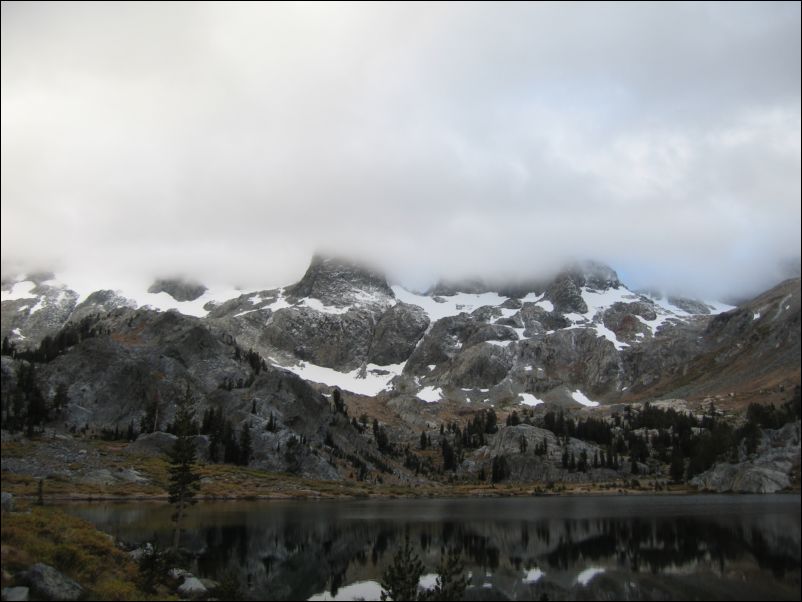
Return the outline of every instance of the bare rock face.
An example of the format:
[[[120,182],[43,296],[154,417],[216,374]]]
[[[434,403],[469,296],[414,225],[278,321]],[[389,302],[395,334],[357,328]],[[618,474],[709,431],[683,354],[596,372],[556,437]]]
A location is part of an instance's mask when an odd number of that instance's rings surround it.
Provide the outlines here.
[[[41,279],[51,275],[38,277],[33,275],[24,281],[19,283],[5,282],[2,289],[12,291],[14,286],[23,288],[25,292],[16,299],[3,300],[0,318],[0,337],[7,337],[20,349],[34,349],[45,336],[54,334],[66,323],[76,306],[78,293],[49,279]]]
[[[575,438],[570,438],[565,445],[551,431],[526,424],[500,428],[492,443],[479,451],[472,463],[466,462],[465,470],[475,473],[480,465],[484,466],[486,474],[490,474],[492,458],[504,456],[509,472],[506,480],[511,482],[544,483],[551,481],[567,481],[571,482],[605,480],[617,477],[615,470],[600,468],[589,468],[586,472],[570,472],[562,467],[562,455],[564,450],[577,461],[584,455],[589,467],[602,451],[600,447]],[[534,455],[533,450],[545,444],[546,448],[545,455]]]
[[[790,484],[790,480],[787,474],[779,470],[747,463],[736,464],[720,463],[704,473],[694,478],[690,483],[702,490],[719,492],[748,493],[773,493],[787,488]]]
[[[786,424],[780,429],[762,431],[757,451],[753,456],[738,463],[717,463],[710,469],[692,479],[690,483],[700,489],[707,491],[745,493],[772,493],[786,489],[791,485],[790,474],[794,467],[800,464],[800,422]]]
[[[540,338],[524,340],[517,344],[518,362],[542,370],[543,377],[542,382],[552,388],[560,384],[579,388],[592,394],[601,394],[618,389],[621,382],[621,359],[613,344],[604,338],[597,336],[596,330],[584,328],[559,331]]]
[[[430,324],[429,319],[423,309],[417,306],[404,303],[398,303],[383,314],[376,325],[373,335],[367,362],[383,365],[400,363],[407,359],[410,355]]]
[[[576,313],[583,314],[587,312],[588,308],[581,295],[582,286],[597,290],[603,290],[620,287],[621,283],[615,271],[611,268],[601,263],[590,261],[586,261],[573,264],[556,276],[552,282],[545,288],[545,298],[552,302],[557,312],[564,313]]]
[[[463,346],[463,341],[467,338],[469,331],[476,325],[476,320],[468,314],[463,313],[456,316],[451,316],[437,320],[415,349],[407,362],[404,372],[410,374],[424,374],[428,372],[428,366],[446,361],[459,353]]]
[[[376,271],[353,263],[335,258],[316,255],[313,259],[303,278],[296,284],[286,289],[286,293],[289,299],[294,301],[309,297],[320,300],[324,305],[339,307],[358,305],[364,307],[376,305],[387,307],[395,297],[383,274]]]
[[[365,310],[353,309],[340,314],[325,313],[306,307],[292,307],[276,310],[264,328],[260,341],[264,345],[274,347],[292,354],[299,359],[308,361],[321,366],[347,371],[357,368],[367,360],[376,319],[373,313]]]
[[[639,302],[630,303],[616,303],[604,312],[602,319],[605,326],[614,332],[620,341],[632,342],[641,337],[646,337],[651,332],[648,326],[641,322],[638,317],[648,320],[654,320],[657,316],[653,306],[646,302]]]
[[[582,297],[580,287],[582,286],[577,281],[582,282],[571,274],[562,274],[556,278],[548,287],[545,292],[545,298],[551,301],[556,311],[560,313],[574,313],[583,314],[588,311],[587,305]]]
[[[517,314],[520,318],[526,331],[524,333],[525,336],[533,336],[542,332],[552,330],[558,330],[566,327],[570,325],[569,321],[556,311],[549,311],[533,303],[528,302],[523,304],[522,308]]]
[[[76,306],[69,319],[72,322],[77,322],[89,316],[100,313],[106,313],[115,309],[122,308],[136,308],[136,302],[123,296],[112,290],[105,289],[92,292],[86,299]]]
[[[177,436],[164,432],[152,432],[154,433],[142,434],[132,443],[126,449],[127,452],[139,455],[148,456],[162,456],[170,450],[174,446]],[[196,435],[192,439],[196,449],[197,458],[208,459],[209,443],[209,438],[205,435]]]
[[[180,278],[170,278],[166,279],[157,279],[148,289],[148,293],[157,293],[164,292],[168,294],[178,301],[192,301],[198,298],[206,292],[206,287],[202,284]]]
[[[461,293],[479,294],[487,292],[494,288],[485,281],[481,279],[473,278],[474,279],[450,280],[442,280],[437,283],[426,293],[433,296],[452,296]]]
[[[696,300],[682,297],[668,296],[668,302],[677,307],[691,314],[706,315],[711,314],[711,307],[703,302]]]
[[[487,388],[500,382],[508,373],[512,367],[513,363],[511,352],[506,348],[485,343],[471,346],[451,360],[448,366],[446,374],[447,381],[457,387],[474,388]]]

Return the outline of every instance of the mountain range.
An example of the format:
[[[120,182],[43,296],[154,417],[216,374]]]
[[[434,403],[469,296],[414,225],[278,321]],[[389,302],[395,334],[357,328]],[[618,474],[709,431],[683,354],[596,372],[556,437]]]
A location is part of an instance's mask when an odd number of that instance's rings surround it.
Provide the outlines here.
[[[482,281],[440,282],[423,295],[389,284],[382,273],[339,258],[315,256],[299,282],[281,288],[253,291],[212,291],[199,283],[176,279],[159,279],[145,291],[113,290],[77,291],[45,272],[2,281],[3,392],[5,417],[18,386],[19,364],[33,358],[37,363],[36,381],[44,396],[52,400],[60,387],[69,399],[58,415],[65,428],[117,429],[141,423],[149,405],[160,404],[165,426],[170,423],[173,399],[190,389],[199,413],[217,408],[238,428],[245,423],[255,432],[252,464],[266,469],[287,470],[324,478],[348,477],[362,463],[373,467],[389,461],[376,452],[376,428],[387,429],[399,450],[444,423],[462,423],[487,409],[505,416],[553,411],[605,416],[627,404],[648,402],[715,403],[720,407],[743,408],[750,402],[783,402],[800,380],[800,279],[789,279],[740,306],[631,291],[610,267],[594,262],[573,263],[551,278],[500,285]],[[518,445],[517,439],[498,437],[482,458],[463,458],[462,470],[471,471],[507,447]],[[368,427],[354,419],[361,414],[375,420],[373,438],[356,436]],[[534,444],[553,435],[542,429],[527,434]],[[351,421],[331,402],[342,397]],[[411,478],[398,459],[397,472]],[[553,449],[559,458],[559,440],[553,440]],[[305,444],[287,453],[298,439]],[[587,445],[577,441],[576,454]]]

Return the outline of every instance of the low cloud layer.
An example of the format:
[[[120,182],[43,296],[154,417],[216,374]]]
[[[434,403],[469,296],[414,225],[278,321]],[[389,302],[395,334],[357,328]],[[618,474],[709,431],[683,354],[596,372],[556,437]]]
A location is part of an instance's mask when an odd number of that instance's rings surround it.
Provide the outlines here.
[[[535,274],[574,257],[599,259],[615,266],[632,286],[658,284],[702,295],[744,294],[771,283],[800,249],[800,5],[796,3],[716,4],[278,4],[29,4],[9,2],[2,5],[2,256],[4,273],[38,266],[98,275],[122,272],[149,276],[183,273],[197,278],[253,286],[285,283],[299,278],[315,249],[350,255],[381,265],[400,280],[419,287],[440,276]]]

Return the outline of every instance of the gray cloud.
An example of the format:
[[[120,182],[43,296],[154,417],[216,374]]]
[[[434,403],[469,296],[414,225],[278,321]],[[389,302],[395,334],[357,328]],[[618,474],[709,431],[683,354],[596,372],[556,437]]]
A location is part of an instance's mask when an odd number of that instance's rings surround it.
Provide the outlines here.
[[[89,4],[2,3],[2,270],[44,265],[96,274],[184,272],[196,277],[253,286],[289,282],[300,275],[315,248],[351,254],[385,266],[393,275],[418,286],[440,275],[536,273],[572,257],[593,257],[613,264],[635,286],[659,283],[704,295],[740,294],[771,283],[781,262],[800,253],[800,8],[798,3],[714,4],[249,4]]]

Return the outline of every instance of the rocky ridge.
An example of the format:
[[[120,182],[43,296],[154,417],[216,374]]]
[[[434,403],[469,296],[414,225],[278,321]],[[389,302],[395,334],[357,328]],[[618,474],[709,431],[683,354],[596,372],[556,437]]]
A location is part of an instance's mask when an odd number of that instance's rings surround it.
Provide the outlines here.
[[[120,427],[140,420],[145,404],[176,398],[188,382],[201,410],[223,407],[237,429],[248,423],[255,432],[253,466],[271,470],[286,470],[318,478],[339,478],[363,465],[383,464],[357,426],[339,416],[328,397],[336,386],[345,392],[350,404],[360,406],[359,395],[367,397],[371,415],[388,416],[384,428],[399,441],[414,441],[416,430],[447,417],[496,407],[504,411],[562,407],[570,411],[594,412],[600,406],[659,398],[716,398],[754,392],[756,382],[768,390],[793,385],[799,374],[799,279],[791,280],[737,308],[640,294],[627,289],[612,269],[596,263],[574,264],[545,282],[491,291],[485,283],[441,284],[424,296],[389,284],[380,273],[336,259],[316,257],[297,285],[205,301],[209,293],[185,295],[174,288],[169,311],[140,306],[126,295],[103,289],[82,297],[48,275],[3,283],[3,334],[18,350],[31,349],[44,338],[79,326],[93,334],[57,350],[56,355],[38,368],[37,379],[47,399],[64,385],[70,402],[59,417],[68,426]],[[550,459],[511,461],[511,474],[517,479],[603,479],[607,473],[570,476]],[[476,470],[506,450],[507,432],[503,427],[492,446],[465,457],[462,471]],[[13,397],[20,360],[4,355],[2,362],[4,404]],[[514,428],[513,447],[537,431],[529,425]],[[204,309],[199,317],[182,314],[183,304],[196,310],[201,301]],[[577,439],[575,454],[598,452]],[[391,469],[399,479],[412,478],[400,465]],[[333,443],[339,457],[319,453]],[[163,419],[170,421],[171,405],[165,402]],[[266,429],[270,419],[277,419],[278,429]],[[287,452],[299,438],[306,444]],[[761,366],[746,367],[758,358]]]

